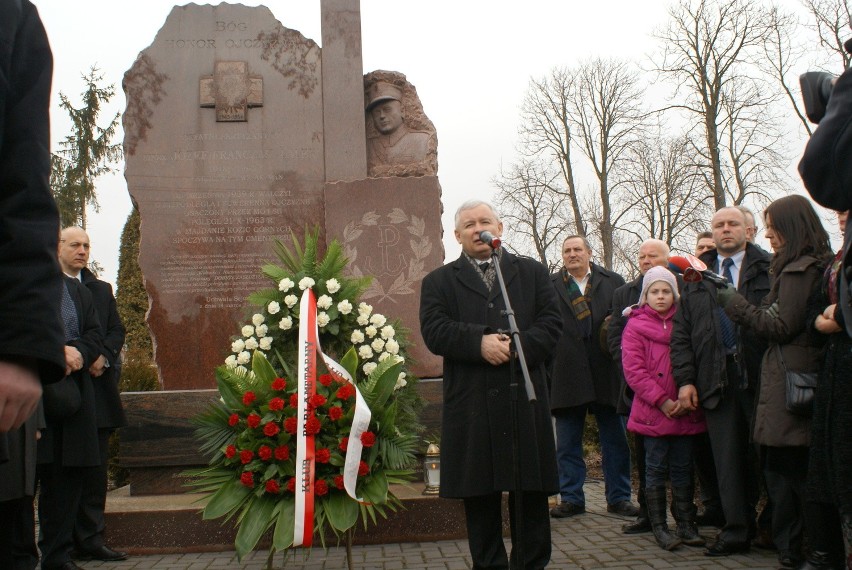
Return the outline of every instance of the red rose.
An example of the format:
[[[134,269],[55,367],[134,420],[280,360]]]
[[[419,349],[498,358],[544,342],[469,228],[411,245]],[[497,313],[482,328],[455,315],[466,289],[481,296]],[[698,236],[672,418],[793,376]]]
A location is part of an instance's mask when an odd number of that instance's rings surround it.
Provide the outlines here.
[[[269,405],[269,409],[273,411],[279,411],[284,409],[285,403],[283,399],[279,397],[275,397],[270,400]]]
[[[339,420],[343,416],[343,412],[341,406],[331,406],[328,411],[328,416],[330,420],[335,421]]]
[[[315,456],[315,460],[319,463],[328,463],[330,459],[331,454],[329,449],[325,448],[321,448],[316,451]]]
[[[266,445],[262,445],[258,451],[258,455],[263,461],[267,461],[271,459],[273,451],[270,447]]]
[[[316,394],[311,396],[309,400],[310,405],[315,408],[322,406],[327,402],[326,397],[320,394]]]
[[[239,422],[239,418],[238,414],[234,413],[229,416],[228,422],[229,426],[236,426]]]
[[[368,431],[362,433],[360,437],[361,442],[364,447],[371,447],[375,444],[376,438],[375,433]]]
[[[354,396],[355,392],[354,388],[351,384],[347,383],[339,388],[336,394],[337,398],[342,400],[346,400]]]
[[[297,417],[289,417],[284,422],[284,428],[287,433],[294,434],[296,433],[297,425]]]
[[[348,447],[348,443],[349,437],[343,437],[340,442],[339,447],[340,451],[346,452]]]
[[[250,488],[254,487],[254,474],[251,472],[243,472],[240,477],[240,481],[242,485]]]
[[[279,377],[274,379],[271,385],[271,389],[278,391],[282,391],[286,389],[286,380]]]
[[[307,435],[315,435],[320,432],[321,428],[321,423],[319,419],[315,416],[311,415],[305,423],[305,431]]]
[[[267,436],[271,437],[276,435],[280,432],[280,428],[273,422],[271,421],[266,423],[263,429],[263,433]]]
[[[315,495],[322,496],[328,494],[329,489],[328,484],[325,480],[320,479],[315,482]]]
[[[225,453],[225,457],[229,459],[233,458],[236,454],[236,447],[233,445],[228,445],[226,448]]]
[[[369,473],[370,469],[367,463],[363,461],[360,461],[359,464],[358,470],[358,474],[359,476],[363,476]]]
[[[295,409],[298,408],[298,393],[292,393],[290,397],[290,407]]]
[[[244,405],[247,406],[251,405],[256,399],[256,395],[252,391],[248,391],[243,395],[243,399],[242,400]]]
[[[332,380],[332,376],[329,374],[321,374],[318,379],[318,380],[322,385],[327,387],[331,384]]]
[[[287,483],[287,490],[292,493],[296,492],[295,491],[296,485],[296,481],[295,477],[292,477]]]
[[[279,461],[285,461],[289,458],[290,454],[288,446],[277,446],[274,451],[275,459]]]
[[[246,464],[250,462],[253,458],[254,456],[254,452],[250,450],[243,450],[241,451],[240,452],[240,459],[242,463],[242,464]]]
[[[271,479],[266,482],[265,488],[266,492],[273,494],[280,494],[280,485],[275,479]]]
[[[334,484],[336,488],[341,490],[345,489],[344,478],[342,475],[338,475],[334,477]]]
[[[249,427],[253,429],[258,427],[261,422],[261,418],[259,415],[252,413],[247,418],[247,423]]]

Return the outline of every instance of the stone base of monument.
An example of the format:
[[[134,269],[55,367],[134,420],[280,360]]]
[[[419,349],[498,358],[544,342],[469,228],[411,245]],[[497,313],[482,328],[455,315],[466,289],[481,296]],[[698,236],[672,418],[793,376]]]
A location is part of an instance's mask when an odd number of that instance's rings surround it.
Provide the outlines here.
[[[106,513],[106,538],[110,547],[137,555],[158,553],[218,551],[233,549],[236,530],[231,521],[223,523],[221,519],[204,521],[199,511],[198,495],[151,495],[140,497],[130,495],[128,487],[123,487],[108,494]],[[422,495],[423,483],[414,483],[410,486],[393,486],[392,491],[402,500],[403,508],[389,513],[387,520],[378,518],[379,524],[369,526],[367,530],[358,525],[354,539],[356,544],[377,544],[461,539],[466,537],[463,506],[461,501]],[[508,535],[508,511],[504,495],[504,534]],[[268,534],[261,541],[259,549],[269,548],[270,538]],[[326,545],[336,545],[336,538],[332,536],[326,538]]]

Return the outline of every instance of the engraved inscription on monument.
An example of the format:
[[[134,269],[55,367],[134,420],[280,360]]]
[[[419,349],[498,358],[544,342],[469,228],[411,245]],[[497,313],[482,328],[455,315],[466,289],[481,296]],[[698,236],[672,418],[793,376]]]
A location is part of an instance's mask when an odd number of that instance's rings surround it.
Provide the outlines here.
[[[221,122],[237,121],[242,122],[247,120],[247,108],[263,106],[263,82],[262,77],[248,74],[248,63],[244,61],[216,61],[214,75],[202,77],[199,86],[200,107],[214,107],[216,111],[216,121]]]

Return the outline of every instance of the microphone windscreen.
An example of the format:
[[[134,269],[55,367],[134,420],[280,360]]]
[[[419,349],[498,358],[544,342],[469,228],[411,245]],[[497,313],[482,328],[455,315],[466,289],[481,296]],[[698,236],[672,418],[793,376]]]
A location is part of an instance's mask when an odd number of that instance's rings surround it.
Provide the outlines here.
[[[675,272],[680,274],[684,273],[687,269],[692,267],[692,265],[688,259],[684,257],[680,256],[672,256],[668,258],[668,263],[669,269]]]

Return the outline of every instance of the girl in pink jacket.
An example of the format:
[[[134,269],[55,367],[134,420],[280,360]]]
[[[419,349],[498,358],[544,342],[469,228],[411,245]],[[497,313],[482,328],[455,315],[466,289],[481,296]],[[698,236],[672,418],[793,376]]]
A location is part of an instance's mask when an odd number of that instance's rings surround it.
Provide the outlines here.
[[[622,338],[622,360],[625,379],[635,394],[627,426],[629,430],[645,436],[646,464],[646,500],[653,532],[658,545],[665,550],[671,550],[683,543],[695,546],[703,545],[705,541],[698,533],[695,520],[692,443],[692,436],[707,431],[701,411],[688,412],[679,403],[670,360],[670,342],[674,315],[677,309],[678,289],[674,274],[662,267],[653,267],[645,274],[638,305],[625,309],[624,314],[629,316]],[[670,533],[666,521],[666,481],[670,478],[672,487],[673,507],[677,528],[674,534]]]

